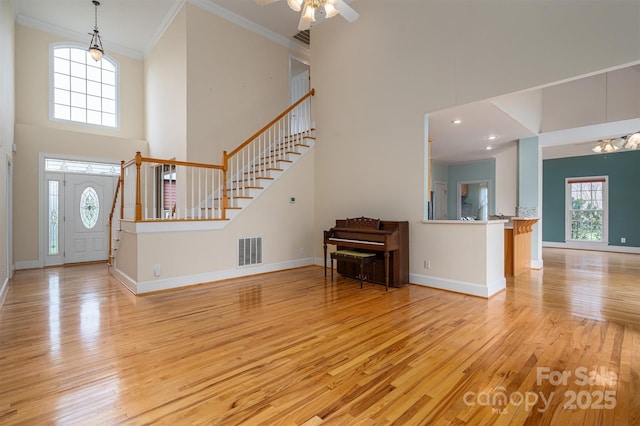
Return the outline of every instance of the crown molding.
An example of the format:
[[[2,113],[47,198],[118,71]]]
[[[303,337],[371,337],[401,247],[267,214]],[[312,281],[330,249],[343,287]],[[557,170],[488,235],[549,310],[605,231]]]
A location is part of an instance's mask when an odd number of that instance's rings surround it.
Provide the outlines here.
[[[306,55],[310,55],[310,50],[291,39],[282,36],[274,32],[224,8],[207,0],[186,0],[190,3],[235,24],[243,28],[253,32],[271,41],[281,45],[289,49]]]
[[[186,1],[184,0],[176,1],[167,14],[164,18],[162,22],[155,32],[146,46],[143,53],[144,53],[145,58],[160,39],[164,33],[173,21],[184,5]]]
[[[16,22],[21,25],[45,32],[63,37],[70,40],[73,40],[84,43],[88,46],[90,38],[87,34],[69,30],[64,28],[47,23],[18,14],[16,17]],[[127,47],[112,43],[103,41],[103,45],[106,52],[114,52],[136,59],[142,60],[144,56],[142,52]]]

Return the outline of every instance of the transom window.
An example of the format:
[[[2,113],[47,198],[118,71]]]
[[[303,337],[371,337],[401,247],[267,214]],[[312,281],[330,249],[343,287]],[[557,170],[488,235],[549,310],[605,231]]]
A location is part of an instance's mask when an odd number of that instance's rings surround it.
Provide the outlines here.
[[[100,61],[94,61],[88,51],[84,48],[68,46],[53,46],[52,81],[52,107],[51,116],[56,119],[85,123],[109,127],[117,127],[117,69],[116,64],[104,56]]]
[[[607,232],[607,211],[608,207],[607,198],[607,176],[603,177],[595,177],[573,178],[567,179],[567,233],[566,237],[568,241],[602,242],[606,243],[608,241]]]

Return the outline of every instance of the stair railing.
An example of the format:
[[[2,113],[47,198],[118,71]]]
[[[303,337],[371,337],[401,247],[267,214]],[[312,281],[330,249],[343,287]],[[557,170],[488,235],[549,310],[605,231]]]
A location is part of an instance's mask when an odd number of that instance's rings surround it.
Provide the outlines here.
[[[139,151],[135,158],[123,164],[123,194],[122,198],[123,218],[140,222],[151,221],[226,220],[224,194],[221,189],[224,185],[225,175],[222,165],[218,165],[143,157]]]
[[[121,173],[110,216],[110,227],[118,196],[120,197],[120,219],[139,222],[217,220],[227,220],[227,209],[234,205],[234,199],[246,197],[250,188],[259,187],[259,179],[270,170],[277,170],[279,165],[312,131],[310,99],[316,92],[312,89],[273,120],[231,152],[224,151],[222,165],[218,165],[143,157],[139,151],[133,159],[121,162]]]
[[[114,249],[113,245],[115,238],[113,231],[114,213],[115,215],[118,196],[122,186],[122,172],[121,176],[118,180],[113,200],[112,205],[108,218],[109,237],[108,260],[108,264],[112,266],[113,253]],[[121,163],[121,170],[124,163],[124,160]]]
[[[267,176],[270,170],[279,170],[282,161],[286,161],[287,154],[294,151],[295,145],[313,131],[311,124],[311,118],[310,97],[315,95],[315,88],[310,91],[235,149],[229,153],[223,151],[223,164],[228,176],[227,187],[224,192],[228,195],[228,201],[232,206],[236,198],[244,198],[249,197],[250,190],[254,188],[261,189],[260,178]]]

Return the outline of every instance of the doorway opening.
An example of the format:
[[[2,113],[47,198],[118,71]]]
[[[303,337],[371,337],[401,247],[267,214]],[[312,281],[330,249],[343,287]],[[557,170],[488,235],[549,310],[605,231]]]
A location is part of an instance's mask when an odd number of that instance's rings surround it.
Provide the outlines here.
[[[289,56],[289,63],[290,100],[291,105],[310,91],[310,68],[309,64],[293,56]],[[313,127],[309,121],[310,113],[310,99],[306,99],[305,101],[296,107],[292,114],[290,126],[291,134],[301,133]]]

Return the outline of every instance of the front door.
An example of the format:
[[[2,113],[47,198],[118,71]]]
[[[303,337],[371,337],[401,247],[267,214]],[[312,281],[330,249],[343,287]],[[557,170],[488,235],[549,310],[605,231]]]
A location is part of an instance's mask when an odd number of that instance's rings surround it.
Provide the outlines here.
[[[65,174],[64,203],[64,263],[74,263],[107,260],[109,239],[108,218],[111,202],[114,192],[114,177],[76,174]]]

